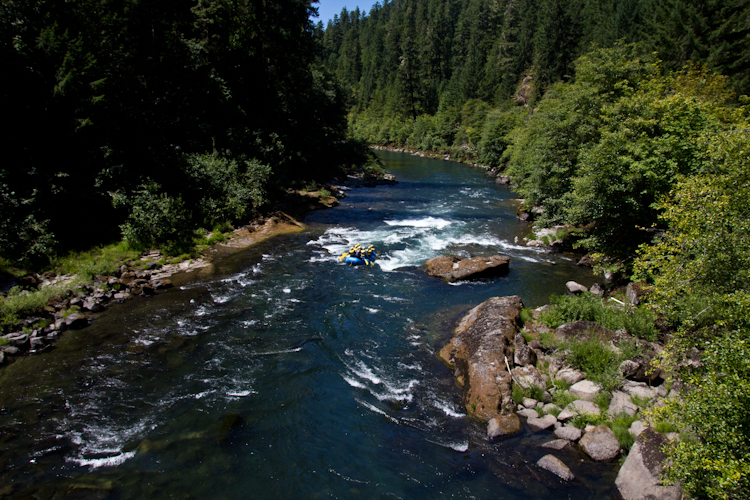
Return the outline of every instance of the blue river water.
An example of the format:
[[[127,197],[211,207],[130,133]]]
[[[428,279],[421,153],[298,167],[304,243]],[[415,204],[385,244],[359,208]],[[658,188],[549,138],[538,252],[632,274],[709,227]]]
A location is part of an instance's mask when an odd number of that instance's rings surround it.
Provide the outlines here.
[[[531,229],[516,219],[514,194],[476,168],[395,153],[381,153],[387,169],[396,174],[398,185],[351,189],[339,207],[307,214],[303,232],[274,238],[218,262],[213,272],[147,300],[136,300],[111,309],[87,329],[66,333],[51,351],[21,359],[0,371],[0,497],[84,498],[307,499],[340,498],[615,499],[615,464],[596,464],[574,450],[554,453],[567,463],[578,479],[568,484],[535,466],[552,434],[527,430],[505,440],[487,442],[485,425],[468,418],[450,371],[437,360],[436,353],[448,340],[457,319],[470,308],[493,296],[520,295],[527,307],[541,306],[571,278],[589,286],[595,280],[588,270],[577,267],[573,255],[547,253],[514,243]],[[453,286],[426,276],[419,267],[426,259],[445,253],[472,255],[506,254],[512,258],[507,277]],[[354,243],[373,244],[383,253],[376,266],[346,267],[337,258]]]

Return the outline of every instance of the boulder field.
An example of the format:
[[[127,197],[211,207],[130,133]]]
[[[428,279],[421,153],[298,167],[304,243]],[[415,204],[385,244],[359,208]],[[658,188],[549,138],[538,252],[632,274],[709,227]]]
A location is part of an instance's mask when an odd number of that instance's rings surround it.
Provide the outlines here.
[[[624,500],[647,498],[655,500],[679,498],[681,491],[680,485],[661,485],[659,477],[666,457],[662,448],[679,437],[675,434],[661,434],[649,426],[645,419],[637,419],[644,408],[662,404],[662,398],[677,395],[674,390],[668,391],[659,372],[655,374],[648,369],[652,357],[660,350],[660,346],[630,336],[625,330],[611,331],[595,323],[577,322],[562,325],[552,333],[558,341],[585,340],[595,335],[615,351],[623,342],[638,343],[640,354],[619,364],[622,381],[612,392],[611,397],[600,397],[601,387],[567,362],[565,350],[547,349],[536,339],[528,344],[520,329],[523,304],[519,296],[491,298],[468,311],[459,321],[449,342],[439,351],[438,356],[450,369],[458,386],[463,389],[463,403],[469,416],[486,423],[489,441],[520,432],[524,425],[532,432],[548,432],[552,438],[541,446],[551,451],[536,463],[538,467],[566,481],[575,481],[575,464],[565,464],[554,452],[573,445],[592,460],[613,462],[622,455],[628,455],[617,476],[616,485]],[[611,426],[600,423],[608,416],[627,415],[635,419],[628,432],[635,437],[635,444],[629,452],[623,450]],[[558,391],[564,391],[569,403],[562,408],[553,403]],[[585,424],[587,420],[594,421],[600,425]],[[519,392],[526,395],[519,401]]]

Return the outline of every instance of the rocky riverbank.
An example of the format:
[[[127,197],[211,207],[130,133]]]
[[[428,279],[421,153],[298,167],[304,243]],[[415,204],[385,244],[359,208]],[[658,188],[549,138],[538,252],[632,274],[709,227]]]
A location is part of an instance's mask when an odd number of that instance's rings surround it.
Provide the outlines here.
[[[58,288],[60,292],[48,299],[44,306],[23,319],[20,330],[0,336],[0,365],[9,362],[18,356],[38,353],[50,346],[64,331],[84,328],[112,306],[131,300],[152,296],[172,287],[174,279],[184,282],[210,272],[215,261],[249,246],[278,235],[301,231],[305,226],[283,212],[276,212],[249,225],[235,229],[228,241],[216,244],[206,250],[202,257],[166,264],[166,257],[157,250],[145,251],[137,261],[122,265],[110,275],[95,275],[91,283],[74,286],[77,276],[46,273],[41,276],[31,274],[26,276],[26,286],[31,289]]]
[[[487,424],[487,438],[492,441],[519,432],[524,425],[533,433],[549,433],[549,440],[542,445],[550,452],[537,462],[537,466],[567,481],[575,481],[575,476],[569,465],[554,454],[565,447],[576,447],[594,461],[612,461],[626,456],[617,478],[616,485],[624,500],[647,499],[680,499],[680,485],[667,486],[660,483],[660,474],[666,457],[662,447],[679,439],[679,435],[653,423],[647,409],[662,405],[664,398],[679,396],[665,381],[667,375],[651,367],[651,361],[662,349],[662,345],[635,338],[624,330],[611,331],[596,323],[583,321],[564,324],[553,330],[536,320],[521,324],[523,304],[519,296],[491,298],[469,311],[459,322],[449,343],[440,351],[439,356],[452,371],[457,384],[463,389],[463,400],[467,413]],[[617,362],[613,385],[607,388],[591,380],[589,375],[574,366],[574,345],[592,341],[612,353]],[[531,313],[538,319],[543,307]]]

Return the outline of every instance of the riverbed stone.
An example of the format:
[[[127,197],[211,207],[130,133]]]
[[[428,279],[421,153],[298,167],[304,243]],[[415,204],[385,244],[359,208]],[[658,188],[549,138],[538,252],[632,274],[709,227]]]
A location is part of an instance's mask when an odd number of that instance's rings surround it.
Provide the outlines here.
[[[570,368],[564,368],[557,371],[555,378],[564,382],[572,386],[577,383],[586,378],[586,374],[581,371]]]
[[[537,387],[543,390],[546,390],[546,383],[539,372],[536,367],[529,365],[527,366],[519,367],[512,369],[513,380],[520,386],[525,389],[530,389],[533,387]]]
[[[535,408],[538,402],[537,400],[531,398],[525,397],[523,398],[522,399],[522,405],[526,408]]]
[[[0,352],[3,352],[8,355],[14,355],[18,354],[20,351],[19,347],[8,345],[0,345]]]
[[[158,290],[160,289],[164,289],[172,287],[172,283],[171,280],[164,278],[160,279],[154,279],[153,282],[153,287]]]
[[[29,340],[30,336],[28,334],[18,333],[13,333],[2,336],[5,338],[9,345],[14,346],[22,350],[28,348],[29,344]]]
[[[575,442],[579,440],[582,436],[582,431],[574,426],[570,425],[564,425],[554,430],[555,437],[562,439]]]
[[[517,328],[523,304],[519,296],[494,297],[473,308],[460,320],[449,343],[439,352],[439,356],[453,371],[457,384],[464,389],[464,401],[467,411],[474,416],[485,421],[499,415],[507,415],[513,412],[515,407],[511,392],[511,376],[507,371],[508,357],[513,355],[510,343],[517,333]]]
[[[588,292],[588,288],[574,281],[568,281],[566,284],[566,288],[569,293],[573,295],[579,295]]]
[[[528,345],[523,335],[519,333],[514,339],[514,364],[520,366],[531,365],[535,365],[537,361],[537,355],[532,348]]]
[[[629,380],[625,380],[622,384],[622,391],[630,396],[634,396],[651,400],[652,399],[656,398],[657,394],[655,390],[650,387],[645,383],[641,382],[637,382]]]
[[[584,414],[599,415],[601,411],[593,402],[582,400],[576,400],[567,405],[565,409],[557,416],[558,420],[562,421],[566,421],[576,416]]]
[[[601,391],[601,387],[597,384],[589,380],[581,380],[570,387],[569,391],[581,399],[588,401],[593,401],[597,395]]]
[[[604,425],[599,425],[591,430],[587,431],[581,439],[579,443],[584,452],[597,461],[605,461],[613,459],[618,455],[620,448],[619,442],[611,429]]]
[[[621,391],[613,392],[611,401],[608,410],[609,414],[613,416],[625,413],[630,416],[634,415],[640,409],[636,404],[631,401],[631,396]]]
[[[490,419],[487,430],[488,438],[489,439],[511,435],[519,432],[522,428],[520,420],[516,414],[511,413],[507,415],[499,415]]]
[[[562,409],[558,406],[553,403],[546,403],[548,404],[544,404],[543,409],[544,413],[546,414],[559,413]]]
[[[620,372],[625,378],[629,378],[636,374],[640,368],[640,364],[632,359],[626,359],[620,363],[619,368],[618,368]]]
[[[462,280],[485,279],[508,275],[510,258],[508,256],[496,255],[488,257],[480,257],[466,258],[456,255],[444,255],[428,260],[423,266],[427,274],[434,277],[437,277],[449,282],[453,282]]]
[[[104,310],[104,306],[100,304],[100,302],[93,297],[87,297],[83,302],[83,309],[93,312],[100,312]]]
[[[527,419],[527,424],[534,430],[544,430],[549,428],[553,426],[557,422],[557,418],[552,415],[545,415],[541,417],[532,417]]]
[[[556,439],[542,444],[540,447],[549,449],[560,450],[564,448],[570,444],[570,441],[563,439]]]
[[[624,500],[652,499],[657,500],[679,500],[682,496],[682,489],[679,483],[667,486],[661,484],[660,475],[667,456],[662,449],[669,442],[666,437],[650,428],[646,428],[637,438],[618,474],[615,484]]]
[[[47,337],[31,337],[29,340],[29,346],[31,350],[38,350],[42,348],[46,345],[47,341]]]
[[[566,465],[559,459],[553,455],[549,454],[542,457],[537,463],[538,466],[556,475],[564,480],[569,481],[576,479],[574,475]]]
[[[638,437],[647,427],[643,421],[641,420],[635,420],[631,425],[629,429],[630,434],[636,437]]]
[[[538,412],[534,409],[525,408],[525,409],[518,411],[517,414],[524,417],[528,419],[531,418],[537,418],[539,417]]]
[[[85,315],[78,313],[74,313],[67,316],[64,320],[66,326],[71,329],[77,329],[82,328],[88,325],[88,320]]]

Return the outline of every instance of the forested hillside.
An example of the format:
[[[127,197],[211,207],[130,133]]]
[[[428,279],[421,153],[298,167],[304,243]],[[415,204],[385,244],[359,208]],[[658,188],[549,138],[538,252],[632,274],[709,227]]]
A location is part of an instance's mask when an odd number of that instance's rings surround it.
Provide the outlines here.
[[[325,26],[318,24],[317,35],[323,42],[323,55],[328,67],[350,91],[349,103],[354,111],[414,118],[423,114],[438,115],[440,139],[451,144],[450,125],[457,124],[462,104],[476,98],[491,106],[497,106],[514,94],[525,76],[533,76],[535,91],[527,97],[538,98],[551,83],[573,77],[573,61],[593,46],[610,47],[617,42],[641,42],[643,53],[654,53],[671,69],[682,68],[688,61],[708,63],[710,68],[729,77],[731,89],[741,94],[750,92],[750,7],[742,0],[716,0],[705,2],[689,0],[396,0],[376,4],[369,13],[344,10]]]
[[[0,83],[0,95],[5,123],[4,158],[0,171],[0,256],[13,261],[44,262],[57,252],[111,241],[123,234],[132,244],[143,246],[191,237],[193,228],[201,226],[210,230],[216,224],[245,222],[276,187],[319,176],[341,161],[337,146],[345,136],[345,111],[337,89],[316,60],[309,0],[254,2],[214,0],[116,1],[4,0],[0,6],[0,46],[5,76]]]

